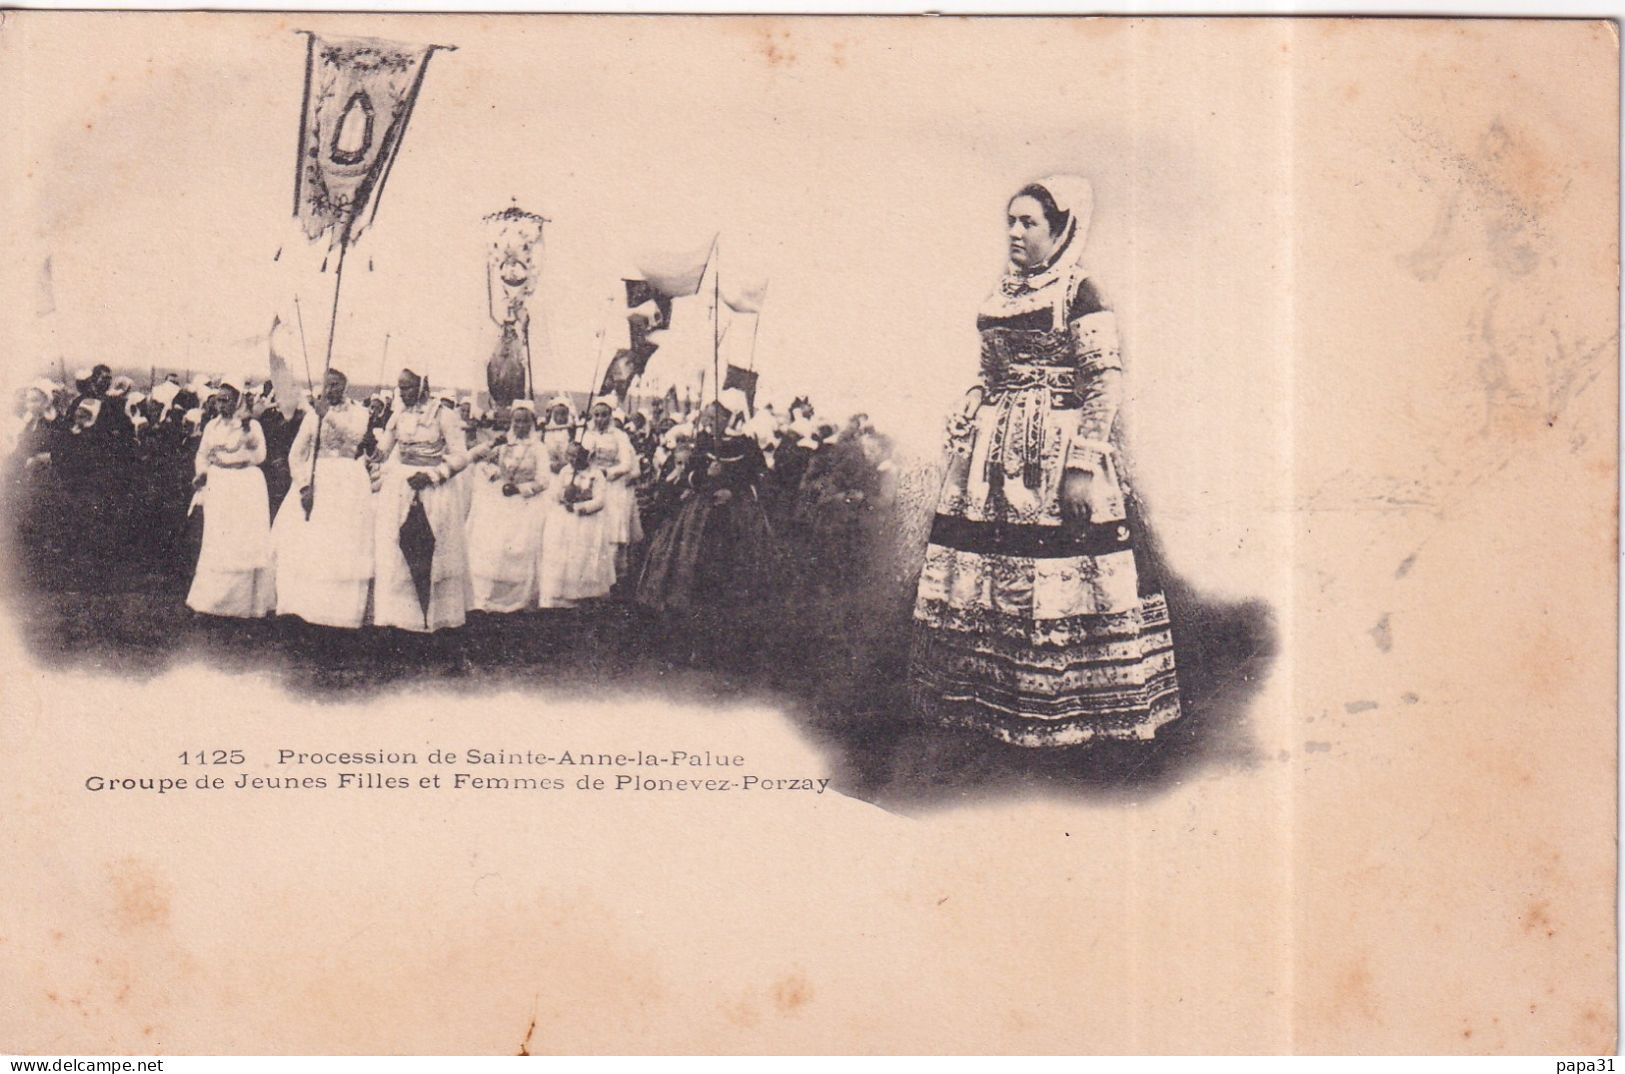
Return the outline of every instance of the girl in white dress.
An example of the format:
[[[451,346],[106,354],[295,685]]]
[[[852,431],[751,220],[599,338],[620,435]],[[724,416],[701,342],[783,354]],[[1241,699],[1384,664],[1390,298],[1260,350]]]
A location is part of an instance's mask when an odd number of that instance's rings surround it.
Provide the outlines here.
[[[523,611],[537,607],[539,569],[546,509],[543,495],[552,477],[545,449],[535,431],[535,405],[523,400],[513,403],[509,436],[478,449],[472,457],[478,461],[469,474],[476,488],[467,526],[468,550],[474,610],[503,613]]]
[[[240,408],[241,392],[234,384],[222,384],[216,393],[217,415],[204,428],[195,458],[195,487],[200,490],[205,512],[201,550],[186,605],[198,613],[228,617],[259,618],[271,613],[275,600],[268,495],[261,467],[267,453],[261,425]]]
[[[291,486],[275,517],[272,534],[277,570],[277,614],[292,615],[313,624],[350,629],[359,628],[364,620],[373,570],[374,530],[371,478],[364,461],[357,456],[369,425],[368,409],[346,398],[347,377],[337,369],[327,372],[323,397],[305,411],[290,451]]]
[[[545,423],[540,436],[548,457],[550,472],[557,474],[567,465],[576,437],[576,419],[573,404],[567,395],[559,394],[548,403]]]
[[[569,607],[580,601],[606,596],[615,582],[614,546],[609,539],[605,510],[607,482],[602,471],[592,465],[586,448],[575,445],[568,465],[558,474],[547,494],[554,507],[544,528],[540,569],[540,607]]]
[[[628,572],[630,549],[642,540],[643,534],[633,483],[638,473],[638,457],[626,431],[614,423],[614,399],[604,395],[592,403],[589,427],[583,432],[581,443],[590,453],[593,466],[604,472],[606,482],[605,525],[614,550],[613,560],[618,575]]]

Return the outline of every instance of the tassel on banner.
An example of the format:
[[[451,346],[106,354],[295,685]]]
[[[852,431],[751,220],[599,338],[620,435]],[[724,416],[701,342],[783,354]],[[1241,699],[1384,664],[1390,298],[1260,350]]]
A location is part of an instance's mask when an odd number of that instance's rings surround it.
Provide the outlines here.
[[[273,262],[279,261],[282,252],[282,248],[283,247],[279,246],[276,251],[273,257]]]
[[[320,269],[320,272],[325,273],[328,268],[328,260],[325,256]]]
[[[368,271],[370,272],[374,271],[373,259],[369,256],[368,267]]]

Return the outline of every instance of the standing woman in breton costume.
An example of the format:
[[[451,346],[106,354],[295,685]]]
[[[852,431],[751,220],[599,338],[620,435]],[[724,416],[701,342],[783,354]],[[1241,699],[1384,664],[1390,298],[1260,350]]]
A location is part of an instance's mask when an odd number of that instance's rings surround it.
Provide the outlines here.
[[[1102,739],[1147,739],[1181,712],[1166,603],[1136,559],[1134,507],[1120,478],[1122,450],[1114,431],[1123,389],[1115,321],[1080,266],[1092,207],[1091,189],[1084,179],[1057,175],[1022,188],[1007,204],[1010,263],[1002,281],[980,310],[981,375],[949,422],[949,462],[918,587],[911,658],[911,694],[916,709],[930,720],[979,731],[1020,746],[1062,746]]]
[[[241,406],[241,392],[235,384],[223,383],[215,392],[216,414],[203,429],[194,461],[194,487],[200,491],[205,509],[201,549],[186,603],[193,611],[217,616],[259,618],[271,613],[275,595],[268,497],[260,465],[266,457],[265,437],[259,424]]]
[[[756,659],[767,627],[777,557],[773,535],[756,490],[765,473],[765,460],[755,438],[741,430],[749,404],[743,390],[724,389],[708,414],[690,452],[683,480],[689,492],[681,507],[652,540],[636,589],[637,602],[666,617],[668,632],[688,643],[691,659],[747,666]]]
[[[289,453],[290,487],[276,515],[272,530],[277,569],[277,612],[319,625],[352,629],[362,626],[372,577],[375,533],[370,473],[359,455],[369,427],[369,409],[346,398],[347,377],[337,369],[328,370],[322,394],[302,416]]]
[[[383,465],[376,505],[374,623],[423,633],[464,624],[470,595],[462,500],[451,480],[467,466],[465,435],[455,412],[429,397],[427,379],[405,368],[398,377],[398,407],[378,439],[378,452]],[[422,502],[434,539],[427,610],[421,604],[399,535],[415,499]]]
[[[615,400],[607,395],[595,400],[591,407],[589,424],[582,434],[581,443],[589,452],[594,466],[604,472],[606,483],[605,525],[614,548],[614,560],[617,576],[623,576],[629,571],[630,551],[643,537],[634,483],[639,473],[639,458],[627,433],[614,422]]]
[[[542,494],[552,480],[547,454],[535,429],[536,417],[533,403],[522,399],[513,403],[509,435],[476,449],[471,457],[478,461],[471,471],[476,488],[466,528],[474,610],[512,614],[537,607],[538,572],[546,507]]]

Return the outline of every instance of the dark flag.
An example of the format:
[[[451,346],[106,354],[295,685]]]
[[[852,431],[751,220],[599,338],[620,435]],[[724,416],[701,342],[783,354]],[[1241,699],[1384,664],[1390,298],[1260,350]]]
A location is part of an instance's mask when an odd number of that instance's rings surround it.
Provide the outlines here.
[[[754,401],[759,376],[757,372],[729,364],[726,368],[723,386],[723,390],[738,388],[743,391],[753,413],[755,408]]]
[[[434,49],[452,46],[402,44],[377,38],[331,38],[304,30],[308,37],[305,89],[295,187],[294,214],[300,217],[306,235],[313,240],[332,230],[344,245],[354,241],[375,215],[382,188],[398,151]]]
[[[657,346],[644,341],[637,349],[618,349],[610,361],[598,390],[598,394],[613,394],[624,402],[632,382],[642,374]]]
[[[670,328],[673,309],[672,300],[675,296],[664,291],[656,283],[643,279],[623,279],[627,301],[625,344],[617,349],[597,390],[599,394],[613,394],[624,400],[632,382],[642,375],[650,359],[659,348],[659,344],[650,338],[651,333]]]
[[[628,335],[630,347],[634,349],[647,340],[650,332],[668,327],[671,322],[673,296],[660,291],[649,281],[641,279],[623,279],[626,291],[628,312]]]

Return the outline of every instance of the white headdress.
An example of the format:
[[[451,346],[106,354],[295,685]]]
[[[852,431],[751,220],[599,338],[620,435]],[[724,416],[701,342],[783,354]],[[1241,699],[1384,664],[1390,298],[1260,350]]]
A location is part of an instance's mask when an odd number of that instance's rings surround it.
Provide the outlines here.
[[[1066,216],[1054,250],[1048,260],[1040,266],[1024,267],[1009,262],[999,287],[981,309],[985,315],[1005,317],[1049,306],[1054,312],[1054,328],[1065,327],[1068,304],[1084,274],[1081,264],[1093,209],[1092,187],[1088,180],[1076,175],[1058,174],[1045,177],[1026,186],[1040,188],[1048,193],[1056,208]]]

